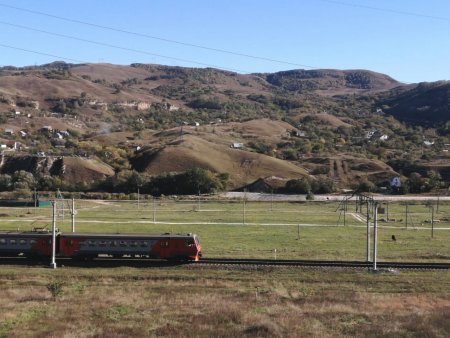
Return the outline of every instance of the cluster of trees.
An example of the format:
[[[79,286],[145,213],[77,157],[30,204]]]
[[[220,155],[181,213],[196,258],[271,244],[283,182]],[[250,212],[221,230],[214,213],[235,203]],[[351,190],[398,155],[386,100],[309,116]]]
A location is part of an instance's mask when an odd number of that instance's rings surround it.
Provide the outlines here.
[[[142,194],[149,194],[154,196],[167,195],[205,194],[221,191],[226,189],[229,179],[229,174],[215,174],[208,170],[197,168],[193,168],[182,173],[176,174],[169,174],[161,176],[151,176],[139,173],[133,170],[124,170],[119,172],[115,175],[104,180],[96,182],[71,184],[66,183],[58,176],[50,176],[46,175],[37,177],[29,172],[23,171],[19,171],[12,175],[4,174],[0,174],[0,192],[9,192],[8,198],[31,198],[34,189],[41,191],[55,191],[59,189],[66,191],[80,192],[97,191],[103,191],[111,193],[123,193],[127,194],[136,193],[139,189]]]
[[[286,193],[297,194],[310,194],[314,193],[319,194],[333,193],[337,190],[336,186],[333,180],[325,176],[318,176],[315,180],[309,179],[296,179],[290,180],[286,183],[285,190]]]
[[[45,175],[38,177],[27,171],[19,170],[12,175],[4,174],[0,174],[0,192],[7,192],[9,198],[31,198],[34,189],[42,191],[55,191],[59,188],[70,188],[64,186],[60,176],[55,176]]]
[[[229,174],[215,174],[208,170],[197,168],[187,170],[183,173],[175,174],[168,174],[161,176],[150,176],[133,171],[126,170],[119,173],[114,176],[107,179],[98,186],[98,190],[113,192],[134,193],[139,189],[142,194],[150,194],[154,196],[167,195],[174,195],[199,194],[212,193],[226,189],[229,179]]]

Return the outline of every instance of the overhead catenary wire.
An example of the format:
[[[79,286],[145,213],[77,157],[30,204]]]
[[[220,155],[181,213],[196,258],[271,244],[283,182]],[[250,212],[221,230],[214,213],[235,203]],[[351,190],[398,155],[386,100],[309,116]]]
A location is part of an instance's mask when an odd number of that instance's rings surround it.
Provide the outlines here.
[[[317,69],[318,67],[283,60],[254,55],[218,48],[211,47],[198,44],[190,43],[142,33],[127,30],[93,23],[47,13],[28,9],[11,5],[0,3],[0,7],[8,8],[33,14],[60,20],[102,29],[149,39],[157,40],[169,43],[181,45],[188,47],[196,48],[226,54],[259,60],[276,63],[288,65],[313,69]]]
[[[58,60],[61,60],[73,62],[81,64],[90,64],[91,62],[85,60],[81,60],[72,58],[64,57],[57,55],[52,54],[34,50],[27,49],[19,47],[4,44],[0,43],[0,47],[16,50],[34,54],[45,56],[49,56]],[[136,74],[137,75],[142,75],[142,72],[148,71],[144,69],[139,69],[133,70],[136,68],[130,68],[130,72],[132,72]],[[114,70],[116,66],[106,64],[102,64],[102,67],[110,68],[110,69]]]
[[[410,16],[414,17],[430,19],[450,22],[450,17],[446,17],[424,14],[411,12],[400,10],[395,10],[386,8],[367,5],[361,4],[350,3],[342,1],[334,0],[320,0],[318,1],[334,4],[350,7],[366,9],[377,11],[406,16]]]
[[[52,32],[31,27],[12,23],[3,21],[0,21],[0,24],[23,29],[37,32],[45,34],[79,41],[97,45],[111,48],[143,54],[178,61],[209,67],[243,73],[249,73],[249,72],[235,68],[223,67],[211,64],[181,58],[173,57],[156,53],[125,47],[120,46],[92,40],[86,39],[64,34]]]

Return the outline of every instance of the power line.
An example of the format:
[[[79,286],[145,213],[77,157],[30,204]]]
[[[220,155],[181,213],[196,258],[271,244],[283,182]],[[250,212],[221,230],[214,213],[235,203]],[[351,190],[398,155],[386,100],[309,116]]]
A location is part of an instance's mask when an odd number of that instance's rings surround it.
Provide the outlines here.
[[[333,0],[318,0],[320,1],[328,3],[336,4],[344,6],[359,8],[374,10],[378,11],[391,13],[394,14],[398,14],[406,16],[410,16],[437,20],[450,22],[450,18],[446,17],[437,16],[424,14],[405,11],[389,9],[387,8],[378,7],[366,5],[349,3],[341,1]]]
[[[165,38],[157,36],[136,32],[126,30],[79,20],[55,15],[38,11],[28,9],[0,3],[0,6],[16,10],[21,11],[65,21],[89,26],[102,29],[136,36],[144,38],[157,40],[180,45],[227,54],[232,55],[254,59],[288,65],[313,69],[318,67],[316,67],[297,63],[276,59],[241,53],[233,51],[196,44],[175,40]]]
[[[0,47],[21,51],[34,54],[46,56],[49,56],[58,60],[62,60],[74,62],[81,64],[90,64],[90,62],[88,61],[70,58],[43,52],[34,50],[27,49],[19,47],[4,44],[0,43]],[[136,68],[130,67],[130,72],[132,72],[136,74],[142,75],[142,71],[148,71],[144,69],[143,68],[141,72]],[[109,68],[114,70],[116,69],[114,66],[106,64],[102,64],[102,67]]]
[[[47,56],[54,58],[57,60],[61,60],[73,62],[80,64],[89,64],[93,63],[89,61],[65,57],[40,51],[33,50],[5,44],[0,43],[0,47],[11,49],[34,54],[38,55]],[[133,67],[129,67],[129,71],[137,75],[142,75],[142,72],[145,71],[149,73],[152,73],[146,69],[142,69],[138,70],[138,68]],[[109,68],[113,70],[117,69],[115,66],[107,64],[101,64],[102,67]]]
[[[88,62],[71,58],[63,57],[52,54],[41,52],[14,46],[2,44],[0,42],[0,47],[2,47],[15,50],[22,51],[39,55],[48,56],[58,59],[63,60],[75,62],[80,63],[90,63]]]
[[[164,58],[172,60],[204,66],[209,67],[225,70],[243,73],[250,73],[245,71],[233,68],[227,68],[211,64],[204,63],[196,61],[190,60],[153,53],[141,50],[124,47],[105,43],[91,40],[87,39],[80,38],[73,36],[57,33],[47,31],[26,26],[14,24],[8,22],[0,21],[0,24],[7,25],[13,27],[19,28],[42,33],[46,34],[79,41],[85,42],[98,45],[137,53]]]

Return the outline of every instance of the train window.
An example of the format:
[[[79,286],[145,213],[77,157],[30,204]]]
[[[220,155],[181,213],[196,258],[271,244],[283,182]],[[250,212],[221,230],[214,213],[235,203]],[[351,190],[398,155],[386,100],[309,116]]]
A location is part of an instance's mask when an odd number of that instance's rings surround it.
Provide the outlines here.
[[[96,245],[96,241],[94,240],[89,240],[88,242],[89,246],[95,246]]]
[[[16,244],[16,240],[14,239],[10,239],[10,244],[16,245],[14,244]]]
[[[32,239],[30,239],[30,244],[35,244],[36,242],[36,240]]]
[[[65,242],[67,246],[72,246],[73,245],[73,241],[71,240],[66,240]]]
[[[167,241],[162,241],[160,245],[161,245],[162,248],[165,248],[169,246],[169,242]]]
[[[134,247],[138,246],[138,242],[136,241],[131,241],[131,244],[129,244],[133,247]]]
[[[141,247],[147,247],[148,246],[148,242],[146,241],[142,241],[141,243]]]
[[[28,242],[24,239],[21,239],[19,242],[19,244],[24,245]]]
[[[0,245],[5,245],[6,243],[6,239],[2,238],[0,238]]]
[[[186,241],[186,246],[189,247],[193,247],[195,243],[194,242],[193,240],[186,240],[185,243]]]
[[[126,247],[127,246],[127,242],[125,241],[120,241],[120,246],[122,247]]]
[[[111,241],[110,244],[111,247],[116,247],[117,245],[117,241]]]
[[[108,241],[100,241],[99,244],[101,246],[106,246],[107,242]]]

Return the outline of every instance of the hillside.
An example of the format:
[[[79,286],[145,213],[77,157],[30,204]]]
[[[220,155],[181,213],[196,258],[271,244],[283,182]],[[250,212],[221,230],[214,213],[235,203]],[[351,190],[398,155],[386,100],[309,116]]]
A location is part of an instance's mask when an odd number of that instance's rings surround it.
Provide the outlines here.
[[[446,81],[433,83],[421,83],[417,86],[409,90],[404,91],[400,93],[391,93],[389,97],[381,103],[388,107],[384,110],[390,114],[401,120],[424,125],[440,125],[450,120],[450,82]]]
[[[331,70],[333,69],[323,70],[318,70],[294,70],[279,72],[271,74],[262,74],[267,81],[271,84],[291,92],[306,91],[313,91],[319,94],[330,95],[339,95],[352,93],[385,91],[397,87],[402,84],[386,75],[364,70]]]
[[[278,176],[291,179],[298,178],[302,178],[308,176],[305,170],[295,164],[265,155],[238,149],[231,149],[229,145],[224,145],[207,141],[198,137],[191,135],[187,135],[177,142],[165,147],[156,153],[148,154],[142,154],[140,159],[135,159],[135,164],[140,163],[135,167],[140,171],[155,175],[162,173],[178,172],[182,172],[195,167],[207,169],[213,172],[222,173],[229,173],[232,183],[230,188],[236,188],[246,184],[259,178],[269,176],[276,172]]]
[[[59,176],[68,183],[73,184],[84,183],[82,182],[91,183],[108,177],[114,175],[114,170],[109,166],[94,158],[64,157],[25,155],[14,156],[13,154],[1,155],[0,169],[0,173],[12,175],[20,171],[26,171],[32,173],[35,177],[52,176]]]
[[[202,69],[146,64],[119,65],[103,64],[71,64],[56,62],[46,65],[20,68],[0,67],[0,121],[3,131],[0,141],[5,154],[18,153],[10,168],[25,168],[31,172],[38,170],[39,175],[55,175],[70,183],[95,181],[134,169],[143,174],[162,175],[171,172],[181,172],[196,166],[217,173],[227,173],[230,177],[229,187],[237,188],[262,178],[274,176],[284,179],[309,177],[311,181],[324,174],[341,188],[348,188],[368,180],[381,187],[408,164],[410,168],[432,161],[439,164],[419,171],[425,179],[429,171],[439,171],[447,182],[449,131],[447,123],[450,119],[449,82],[425,83],[404,85],[386,75],[364,70],[293,70],[274,73],[241,74],[209,68]],[[51,163],[43,164],[41,159],[24,160],[21,155],[35,155],[45,151],[49,158],[64,158],[65,164],[58,167]],[[96,162],[81,162],[81,158],[97,158]],[[388,163],[395,163],[398,170],[394,171]],[[3,169],[2,173],[11,173],[12,169]],[[404,181],[412,171],[405,171]]]

